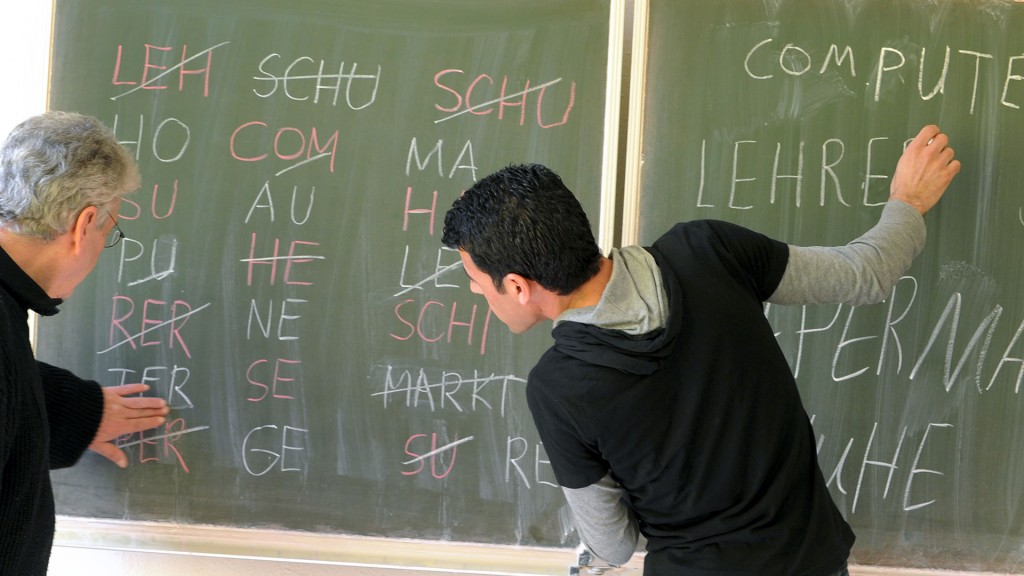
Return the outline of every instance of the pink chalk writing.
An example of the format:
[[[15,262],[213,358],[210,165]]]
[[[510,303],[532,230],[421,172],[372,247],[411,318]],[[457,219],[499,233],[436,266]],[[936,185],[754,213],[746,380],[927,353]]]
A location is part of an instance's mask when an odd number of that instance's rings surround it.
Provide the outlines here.
[[[501,78],[500,88],[495,89],[496,80],[488,74],[478,74],[466,83],[466,72],[456,69],[445,69],[434,75],[434,85],[445,92],[451,101],[449,105],[435,104],[435,109],[450,114],[434,121],[440,123],[465,114],[477,116],[488,116],[497,110],[497,120],[504,120],[507,109],[518,109],[518,125],[526,125],[527,110],[532,107],[535,112],[535,124],[542,128],[550,128],[567,124],[574,104],[576,84],[570,80],[568,88],[558,91],[557,107],[545,106],[545,98],[548,94],[548,90],[562,83],[563,78],[559,78],[534,86],[529,79],[513,87],[507,74]],[[479,97],[473,93],[479,89],[484,95]]]

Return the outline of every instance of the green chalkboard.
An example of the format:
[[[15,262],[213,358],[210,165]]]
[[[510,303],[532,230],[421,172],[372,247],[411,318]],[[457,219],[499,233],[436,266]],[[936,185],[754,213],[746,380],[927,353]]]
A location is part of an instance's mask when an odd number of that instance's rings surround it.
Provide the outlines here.
[[[523,388],[528,370],[550,342],[546,331],[515,338],[470,291],[456,253],[440,247],[443,214],[452,201],[475,180],[514,161],[549,163],[578,190],[593,222],[599,219],[611,3],[607,0],[507,1],[407,0],[274,2],[269,0],[58,0],[55,11],[50,107],[99,116],[138,158],[144,183],[121,207],[121,226],[129,239],[109,251],[56,317],[39,323],[38,356],[107,385],[145,381],[174,408],[166,427],[122,440],[133,462],[124,472],[91,453],[75,468],[54,474],[58,513],[77,516],[474,542],[566,546],[575,543],[562,498],[525,406]]]
[[[871,306],[768,307],[766,312],[792,365],[817,433],[821,465],[834,497],[858,535],[852,559],[857,563],[1020,573],[1024,563],[1024,209],[1024,4],[1006,1],[812,0],[730,0],[718,2],[653,0],[648,5],[647,65],[632,72],[645,78],[638,240],[648,244],[676,221],[706,218],[730,220],[798,245],[835,245],[850,241],[877,221],[902,144],[930,122],[949,133],[963,169],[938,207],[927,215],[928,246],[885,303]]]

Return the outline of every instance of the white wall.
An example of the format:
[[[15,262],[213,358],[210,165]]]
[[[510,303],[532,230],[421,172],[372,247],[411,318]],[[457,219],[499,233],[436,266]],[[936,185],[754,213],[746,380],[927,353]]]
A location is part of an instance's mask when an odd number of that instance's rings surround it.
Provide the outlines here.
[[[28,0],[21,2],[5,1],[0,9],[0,54],[4,55],[4,71],[2,82],[3,104],[0,108],[0,133],[5,137],[16,124],[27,117],[45,111],[49,53],[49,44],[52,4],[44,0]]]

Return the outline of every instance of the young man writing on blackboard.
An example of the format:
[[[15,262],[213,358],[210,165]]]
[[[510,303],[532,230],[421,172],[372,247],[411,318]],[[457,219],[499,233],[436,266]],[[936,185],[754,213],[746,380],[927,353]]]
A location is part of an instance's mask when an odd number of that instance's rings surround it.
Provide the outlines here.
[[[57,313],[57,307],[92,270],[104,249],[123,238],[117,220],[121,197],[139,186],[139,176],[133,160],[107,128],[93,118],[76,114],[54,112],[30,118],[13,130],[0,150],[0,575],[41,576],[46,574],[55,523],[49,469],[70,466],[89,448],[123,466],[127,465],[126,455],[110,440],[162,424],[168,411],[165,400],[132,396],[149,389],[144,384],[106,388],[34,359],[28,332],[28,309],[45,316]]]
[[[700,221],[676,225],[650,247],[626,247],[601,256],[583,209],[556,174],[539,165],[512,166],[482,179],[457,199],[445,217],[443,243],[459,250],[473,292],[484,295],[494,313],[517,334],[544,320],[554,320],[554,343],[529,374],[526,397],[553,470],[566,495],[583,543],[602,559],[619,565],[631,557],[641,532],[647,538],[646,575],[844,575],[854,535],[831,499],[817,461],[813,432],[788,364],[763,313],[763,303],[869,303],[883,300],[924,245],[923,215],[937,202],[960,167],[946,137],[936,126],[925,126],[904,151],[891,182],[891,196],[877,225],[849,245],[832,248],[793,247],[726,222]]]

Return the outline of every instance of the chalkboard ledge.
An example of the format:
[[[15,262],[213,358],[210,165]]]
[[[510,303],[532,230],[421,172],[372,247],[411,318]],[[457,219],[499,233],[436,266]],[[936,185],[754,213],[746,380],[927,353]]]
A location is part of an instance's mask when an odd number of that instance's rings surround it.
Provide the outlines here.
[[[230,528],[223,526],[126,521],[58,516],[54,546],[212,556],[233,558],[389,569],[415,569],[453,573],[507,575],[565,575],[577,556],[573,549],[530,547],[384,538],[256,529]],[[642,572],[642,555],[638,554],[627,566]]]
[[[403,570],[414,569],[460,574],[484,574],[510,576],[529,575],[564,575],[576,557],[574,550],[566,549],[381,538],[256,529],[230,528],[221,526],[109,520],[66,516],[58,516],[54,545],[62,547],[213,556],[246,559]],[[908,569],[873,566],[850,566],[850,576],[998,576],[990,573]],[[639,552],[624,568],[626,574],[642,574],[643,554]]]

